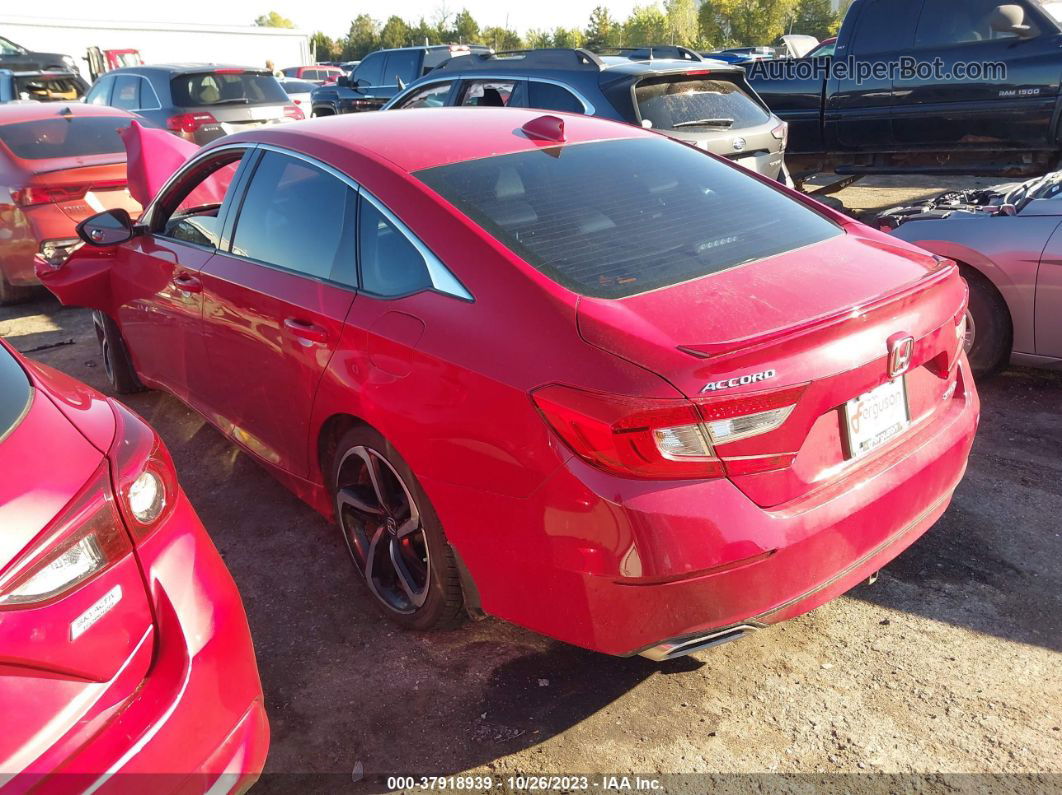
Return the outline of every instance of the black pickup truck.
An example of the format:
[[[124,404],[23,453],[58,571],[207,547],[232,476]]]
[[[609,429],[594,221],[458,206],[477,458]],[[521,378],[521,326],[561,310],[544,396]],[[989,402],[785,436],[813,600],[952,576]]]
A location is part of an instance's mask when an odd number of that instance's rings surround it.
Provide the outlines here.
[[[778,116],[790,123],[786,162],[795,179],[821,170],[843,175],[933,173],[1000,175],[1038,174],[1056,167],[1062,148],[1060,81],[1062,74],[1062,2],[1047,0],[961,0],[854,0],[843,21],[833,56],[749,63],[747,69],[750,83]]]

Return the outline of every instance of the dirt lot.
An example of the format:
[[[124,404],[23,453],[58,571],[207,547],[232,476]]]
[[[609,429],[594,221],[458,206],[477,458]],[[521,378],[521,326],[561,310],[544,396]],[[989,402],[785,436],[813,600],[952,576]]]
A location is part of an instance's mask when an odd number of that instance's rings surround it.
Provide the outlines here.
[[[262,780],[261,790],[336,789],[363,774],[361,789],[381,790],[386,775],[480,773],[502,778],[512,773],[667,774],[762,772],[1018,773],[1031,775],[1005,779],[955,778],[923,780],[928,789],[1003,787],[1039,792],[1062,785],[1062,514],[1062,374],[1014,369],[982,387],[984,418],[967,475],[946,515],[930,533],[885,570],[876,585],[864,585],[809,615],[708,652],[667,664],[594,655],[488,619],[445,634],[407,634],[382,621],[355,580],[339,534],[178,401],[153,392],[127,401],[160,431],[173,453],[184,485],[241,587],[253,631],[272,727],[269,773],[332,774],[318,780],[277,775]],[[61,309],[49,298],[0,311],[0,332],[22,351],[104,390],[105,383],[87,312]],[[940,185],[890,180],[870,182],[841,194],[848,207],[865,209],[936,191]],[[706,791],[708,778],[683,778],[670,783]],[[845,790],[881,783],[865,778],[837,780]],[[749,790],[764,786],[764,780],[747,779]]]

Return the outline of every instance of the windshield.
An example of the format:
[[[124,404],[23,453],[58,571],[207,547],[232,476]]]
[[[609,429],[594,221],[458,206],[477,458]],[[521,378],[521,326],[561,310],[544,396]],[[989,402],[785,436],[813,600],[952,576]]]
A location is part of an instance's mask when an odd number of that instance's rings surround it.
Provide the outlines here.
[[[26,52],[24,48],[5,38],[0,37],[0,55],[20,55]]]
[[[524,260],[577,294],[606,298],[619,298],[697,278],[804,246],[841,234],[838,226],[775,189],[694,148],[663,138],[577,144],[463,162],[417,172],[417,176]]]
[[[4,439],[18,424],[25,412],[32,394],[32,387],[25,373],[17,361],[4,346],[0,345],[0,440]]]
[[[735,83],[729,80],[685,75],[671,75],[643,80],[635,87],[635,95],[641,119],[650,121],[654,129],[672,130],[678,128],[694,130],[714,127],[728,129],[738,129],[766,123],[770,115]]]
[[[174,104],[179,107],[207,107],[223,105],[287,103],[287,96],[277,80],[270,74],[251,72],[230,72],[226,71],[185,74],[172,79],[171,88]]]
[[[1057,22],[1062,23],[1062,3],[1054,0],[1037,0],[1037,1],[1041,8]]]
[[[85,156],[125,152],[124,146],[117,130],[127,127],[133,119],[125,116],[104,116],[80,117],[59,115],[50,118],[0,125],[0,141],[18,158],[28,160],[40,160],[63,157]]]

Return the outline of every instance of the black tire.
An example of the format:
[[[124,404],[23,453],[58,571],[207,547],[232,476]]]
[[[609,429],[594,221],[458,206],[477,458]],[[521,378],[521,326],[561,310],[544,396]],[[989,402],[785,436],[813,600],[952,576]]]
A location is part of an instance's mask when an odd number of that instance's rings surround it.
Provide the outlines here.
[[[1005,301],[1000,293],[988,279],[975,270],[964,265],[959,270],[969,286],[970,295],[967,319],[967,354],[975,379],[987,379],[997,374],[1008,364],[1013,344],[1013,329],[1010,314]]]
[[[359,424],[345,433],[336,446],[336,453],[330,466],[328,486],[333,496],[337,522],[351,556],[357,576],[383,614],[404,628],[416,630],[447,629],[459,625],[465,616],[463,596],[457,562],[436,513],[413,472],[389,442],[373,428]],[[368,470],[375,465],[375,476]]]
[[[19,286],[13,285],[9,282],[4,274],[0,271],[0,305],[11,305],[27,301],[32,297],[35,291],[33,287],[27,286]]]
[[[117,394],[130,394],[145,391],[145,387],[140,381],[136,373],[120,330],[110,317],[98,310],[93,310],[93,322],[101,349],[106,374],[112,390]]]

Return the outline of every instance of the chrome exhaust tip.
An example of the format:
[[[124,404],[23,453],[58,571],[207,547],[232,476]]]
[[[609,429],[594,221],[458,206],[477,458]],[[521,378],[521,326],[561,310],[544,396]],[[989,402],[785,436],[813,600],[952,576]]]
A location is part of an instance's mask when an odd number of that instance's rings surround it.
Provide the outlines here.
[[[639,655],[658,662],[670,660],[732,641],[760,628],[752,624],[740,624],[699,636],[677,639],[665,642],[641,651]]]

